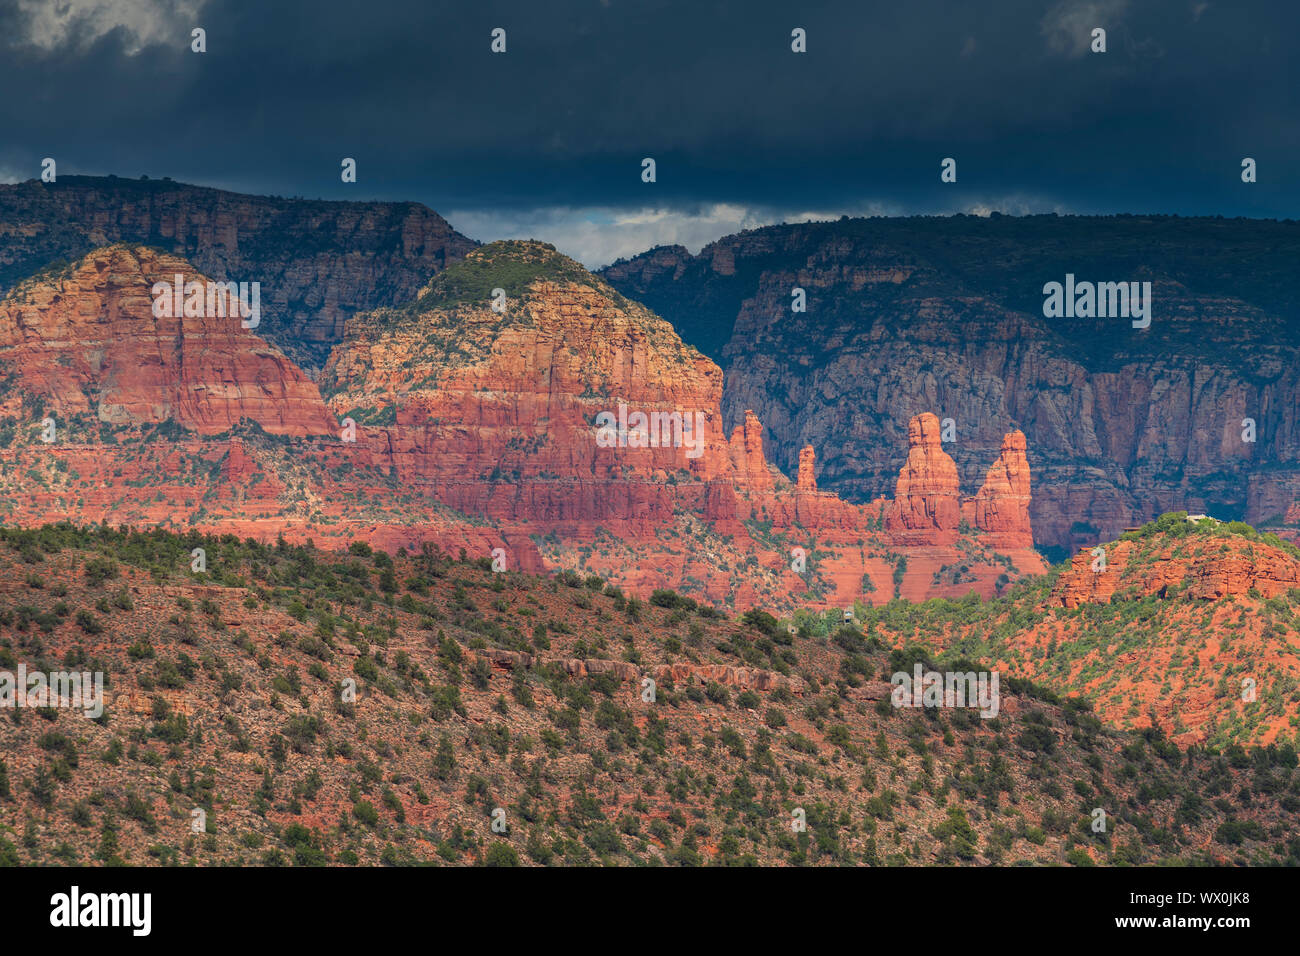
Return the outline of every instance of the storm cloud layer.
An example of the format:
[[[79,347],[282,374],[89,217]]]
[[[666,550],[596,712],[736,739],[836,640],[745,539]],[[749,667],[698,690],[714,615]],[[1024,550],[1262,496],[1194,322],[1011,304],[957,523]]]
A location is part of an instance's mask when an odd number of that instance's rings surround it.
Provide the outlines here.
[[[849,214],[975,211],[1161,212],[1286,217],[1300,212],[1299,8],[1290,2],[1172,0],[1041,0],[782,3],[585,0],[444,2],[203,0],[0,1],[0,80],[6,92],[0,112],[0,179],[37,177],[43,157],[57,158],[59,172],[159,176],[246,191],[331,198],[411,199],[426,202],[476,239],[537,234],[595,266],[663,241],[697,245],[730,231],[773,221]],[[940,183],[940,161],[957,159],[957,183]],[[357,183],[339,181],[343,157],[357,159]],[[1241,182],[1242,158],[1258,161],[1258,183]],[[807,53],[791,52],[791,30],[806,30]],[[205,29],[207,53],[189,50],[194,27]],[[1095,27],[1106,29],[1106,53],[1089,49]],[[657,182],[641,181],[644,157],[657,161]],[[506,30],[506,53],[489,49],[496,27]]]

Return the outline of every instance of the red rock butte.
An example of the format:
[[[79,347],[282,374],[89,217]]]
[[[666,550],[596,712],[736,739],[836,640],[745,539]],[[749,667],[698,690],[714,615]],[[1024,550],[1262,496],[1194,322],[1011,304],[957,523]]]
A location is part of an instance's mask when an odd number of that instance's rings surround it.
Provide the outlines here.
[[[0,361],[47,400],[46,408],[57,419],[88,413],[109,424],[134,425],[174,421],[203,435],[227,431],[242,419],[256,420],[267,432],[279,435],[331,434],[337,427],[310,379],[277,349],[233,318],[198,315],[158,317],[154,314],[152,289],[156,283],[172,283],[176,275],[205,284],[210,281],[184,260],[143,247],[111,246],[90,253],[61,279],[20,285],[0,304]],[[0,415],[13,413],[20,405],[21,393],[11,390],[0,402]]]

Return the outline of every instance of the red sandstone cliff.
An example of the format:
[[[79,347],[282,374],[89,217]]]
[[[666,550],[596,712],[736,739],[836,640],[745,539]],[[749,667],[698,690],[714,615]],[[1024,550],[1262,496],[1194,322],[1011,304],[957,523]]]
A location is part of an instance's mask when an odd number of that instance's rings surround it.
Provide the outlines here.
[[[641,591],[700,579],[711,600],[784,601],[808,588],[787,549],[808,534],[832,550],[816,563],[840,602],[862,598],[886,600],[896,591],[892,548],[932,548],[905,577],[904,593],[922,597],[938,585],[957,595],[972,587],[989,592],[1005,566],[956,552],[961,514],[956,468],[939,446],[939,420],[930,414],[912,420],[913,445],[899,481],[901,506],[854,505],[816,487],[814,449],[805,449],[797,482],[790,482],[765,459],[762,422],[750,411],[727,437],[720,428],[721,375],[716,365],[685,344],[665,322],[617,293],[544,243],[490,243],[433,280],[411,308],[363,314],[351,321],[321,380],[334,413],[362,422],[358,441],[379,469],[394,468],[406,483],[465,513],[480,515],[518,534],[556,534],[561,542],[547,558],[561,564],[583,551],[583,564]],[[1028,467],[1012,440],[995,470],[1010,479],[989,482],[980,499],[981,528],[996,532],[984,546],[1016,551],[1020,568],[1038,571],[1041,561],[1016,529],[1025,526]],[[601,420],[635,414],[698,416],[704,430],[694,454],[677,443],[598,440]],[[488,294],[492,273],[513,276],[504,314],[493,310]],[[759,539],[770,532],[789,539],[783,551]],[[753,571],[720,573],[718,565],[752,567],[756,556],[761,565]],[[591,550],[607,531],[622,539]],[[664,535],[683,536],[680,545],[664,545]],[[881,535],[882,510],[892,517]]]
[[[379,310],[348,322],[346,341],[335,350],[321,379],[332,409],[365,424],[358,438],[378,465],[396,468],[403,480],[461,511],[508,522],[591,530],[598,524],[644,535],[671,521],[675,510],[705,511],[711,481],[729,479],[731,466],[720,413],[722,378],[718,367],[681,341],[666,322],[608,289],[571,261],[541,243],[495,243],[471,254],[464,266],[439,276],[421,295],[416,311]],[[466,299],[457,283],[473,269],[518,270],[532,275],[510,294],[505,315],[493,311],[488,296]]]
[[[317,387],[285,355],[243,326],[239,317],[194,316],[156,317],[152,289],[158,282],[173,283],[179,273],[187,283],[208,281],[183,260],[142,247],[116,245],[97,250],[59,277],[18,286],[0,305],[0,364],[21,380],[23,388],[0,399],[0,413],[21,417],[22,398],[40,396],[57,421],[85,414],[115,425],[157,423],[172,420],[205,435],[226,431],[242,419],[253,420],[270,433],[285,435],[332,434],[338,427],[321,400]]]
[[[1138,595],[1166,596],[1183,587],[1187,597],[1212,601],[1227,597],[1241,597],[1254,590],[1262,598],[1274,597],[1300,586],[1300,562],[1279,547],[1257,542],[1253,544],[1238,538],[1200,540],[1195,537],[1163,542],[1152,552],[1139,540],[1122,540],[1100,547],[1105,553],[1104,565],[1091,549],[1083,549],[1073,557],[1070,567],[1058,578],[1048,603],[1072,609],[1086,603],[1105,603],[1119,590],[1133,588]]]

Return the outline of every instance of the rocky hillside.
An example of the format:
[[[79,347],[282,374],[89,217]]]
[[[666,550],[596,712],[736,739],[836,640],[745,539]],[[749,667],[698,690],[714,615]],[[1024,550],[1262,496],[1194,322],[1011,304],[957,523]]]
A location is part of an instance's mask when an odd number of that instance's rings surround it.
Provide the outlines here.
[[[1012,428],[1025,433],[1036,478],[1031,514],[1036,541],[1059,559],[1171,509],[1260,523],[1282,520],[1300,494],[1300,303],[1291,272],[1300,247],[1300,226],[1293,222],[1126,216],[1092,218],[1050,216],[849,220],[762,228],[722,239],[692,256],[679,246],[656,249],[603,270],[604,279],[673,322],[681,335],[721,363],[726,373],[723,413],[730,424],[752,408],[770,431],[772,461],[792,472],[804,445],[818,448],[823,486],[852,501],[868,501],[890,488],[906,423],[921,410],[955,420],[955,439],[948,447],[965,482],[976,483]],[[1044,286],[1069,274],[1090,282],[1150,281],[1153,303],[1150,327],[1138,330],[1125,318],[1044,318]],[[807,312],[792,312],[792,289],[805,289]],[[1245,418],[1254,420],[1254,441],[1243,440]]]
[[[1300,863],[1300,785],[1293,748],[1182,750],[1154,731],[1126,735],[1103,728],[1086,703],[1007,679],[996,718],[963,708],[898,709],[890,702],[889,674],[914,666],[977,667],[887,646],[852,625],[800,637],[760,612],[731,620],[667,591],[644,603],[595,578],[490,572],[487,561],[456,561],[434,551],[389,556],[358,543],[347,554],[200,536],[60,528],[0,531],[0,672],[77,670],[106,675],[106,707],[98,717],[63,707],[15,707],[0,714],[0,864],[600,865]],[[194,548],[206,549],[207,571],[191,572]],[[1105,832],[1093,832],[1098,809],[1106,814]]]
[[[186,259],[201,272],[216,279],[261,283],[263,316],[260,332],[309,372],[317,371],[342,333],[344,320],[359,310],[406,301],[436,272],[473,250],[475,243],[455,231],[437,213],[418,203],[316,201],[240,194],[164,180],[132,180],[115,177],[60,176],[56,183],[27,182],[0,186],[0,296],[21,280],[46,269],[79,259],[95,248],[117,242],[149,245]]]
[[[911,607],[900,605],[866,612],[867,629],[891,643],[917,639],[929,646],[973,654],[1062,693],[1081,694],[1094,701],[1099,717],[1116,727],[1137,729],[1156,726],[1179,742],[1249,745],[1300,741],[1300,548],[1238,522],[1189,521],[1185,513],[1170,513],[1095,549],[1086,549],[1048,575],[993,601],[933,601]]]

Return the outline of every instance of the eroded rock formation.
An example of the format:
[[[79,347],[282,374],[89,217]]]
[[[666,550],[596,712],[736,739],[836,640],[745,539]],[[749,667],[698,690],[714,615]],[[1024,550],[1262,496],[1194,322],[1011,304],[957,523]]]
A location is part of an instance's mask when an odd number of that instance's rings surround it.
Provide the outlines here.
[[[227,431],[242,419],[254,421],[269,433],[280,435],[332,434],[337,428],[314,383],[279,350],[242,325],[241,317],[209,315],[200,315],[156,316],[153,291],[156,283],[174,284],[176,276],[206,285],[209,280],[184,260],[145,248],[115,245],[96,250],[62,275],[21,285],[0,303],[0,364],[24,383],[23,391],[10,391],[0,402],[0,414],[19,414],[22,401],[39,395],[56,420],[88,414],[109,425],[141,425],[173,421],[203,435]]]
[[[802,447],[812,444],[820,458],[819,487],[859,503],[892,493],[903,429],[914,410],[928,409],[956,421],[957,441],[944,444],[966,486],[979,485],[1008,430],[1023,430],[1033,457],[1035,491],[1030,508],[1037,542],[1067,555],[1170,510],[1241,518],[1256,527],[1274,521],[1300,499],[1300,350],[1290,264],[1300,255],[1300,226],[1296,222],[1153,216],[1046,216],[872,218],[769,226],[722,238],[694,255],[679,247],[659,248],[601,271],[615,287],[655,310],[723,366],[727,378],[722,411],[730,422],[751,408],[766,425],[766,454],[774,464],[793,473]],[[1122,318],[1047,319],[1041,311],[1043,282],[1062,279],[1061,248],[1077,262],[1095,262],[1105,279],[1153,282],[1152,326],[1136,330]],[[790,289],[807,289],[807,312],[791,313]],[[1254,442],[1242,437],[1247,417],[1255,423]],[[985,519],[1006,526],[1000,507]],[[1295,536],[1299,508],[1287,519]],[[924,523],[936,516],[907,515]]]
[[[937,416],[927,412],[913,417],[908,424],[909,451],[907,459],[899,475],[892,507],[887,511],[886,530],[902,544],[952,544],[956,539],[961,519],[959,480],[955,463],[942,448],[940,422]]]
[[[973,526],[989,534],[999,548],[1032,548],[1030,471],[1026,453],[1027,445],[1025,437],[1020,431],[1013,431],[1004,437],[999,457],[989,470],[984,483],[971,503],[969,509]]]
[[[1012,435],[971,508],[974,537],[964,541],[956,468],[941,446],[934,414],[914,416],[897,500],[852,504],[817,486],[814,448],[805,448],[794,483],[766,460],[762,422],[751,410],[729,437],[722,428],[722,371],[655,317],[541,242],[511,242],[488,245],[436,276],[407,307],[356,315],[316,385],[281,353],[230,317],[155,318],[149,293],[153,282],[195,273],[185,261],[137,247],[115,246],[97,251],[63,274],[20,286],[0,306],[0,359],[17,379],[0,408],[18,422],[38,418],[37,406],[74,426],[48,447],[29,430],[12,450],[12,474],[49,473],[44,485],[10,495],[9,520],[32,524],[75,514],[79,520],[205,528],[271,540],[366,541],[383,549],[435,547],[478,556],[504,552],[506,570],[568,568],[602,574],[643,597],[656,588],[681,589],[714,603],[780,608],[995,591],[1015,574],[1042,569],[1025,533],[1029,478],[1023,439]],[[492,309],[491,288],[507,289],[505,314]],[[160,443],[155,432],[165,423],[176,426]]]

